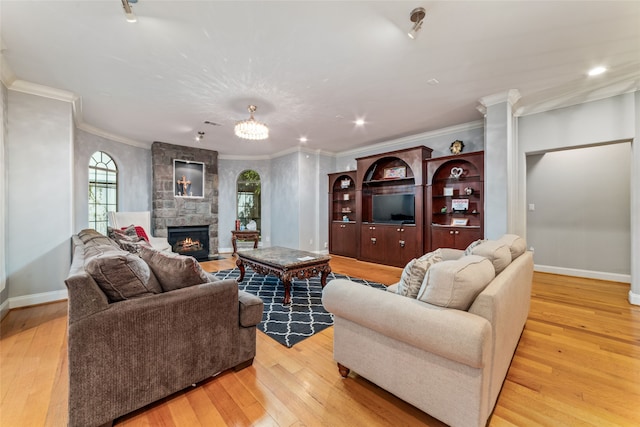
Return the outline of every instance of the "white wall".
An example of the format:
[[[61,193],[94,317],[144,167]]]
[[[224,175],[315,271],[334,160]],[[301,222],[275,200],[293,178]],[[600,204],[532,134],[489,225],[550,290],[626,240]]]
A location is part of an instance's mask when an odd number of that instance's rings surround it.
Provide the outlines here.
[[[522,117],[518,118],[518,170],[526,171],[526,156],[561,149],[580,147],[618,141],[632,141],[632,152],[637,152],[637,148],[633,146],[637,141],[636,129],[640,127],[640,112],[637,108],[639,92],[635,92],[578,105]],[[640,297],[640,277],[634,273],[631,278],[631,291]],[[518,185],[519,193],[526,196],[526,174],[520,172]],[[639,220],[638,206],[632,204],[630,216],[632,223]],[[526,218],[526,202],[522,202],[517,205],[518,215],[522,218]],[[640,254],[636,251],[630,254],[632,271],[640,258]],[[640,238],[637,228],[631,234],[631,246],[637,245]],[[638,170],[640,156],[633,154],[631,169]],[[590,277],[590,271],[569,270],[564,271],[568,274],[580,274]],[[631,181],[630,193],[637,196],[639,183]],[[529,238],[529,231],[525,229],[522,233]]]
[[[7,110],[8,106],[7,97],[7,90],[4,84],[0,81],[0,178],[2,183],[0,186],[0,319],[3,318],[5,313],[8,312],[8,291],[6,287],[6,261],[5,263],[6,251],[7,216],[6,207],[7,183],[7,171],[5,165],[5,150],[8,131],[8,115]]]
[[[112,157],[118,168],[118,210],[123,212],[140,211],[151,211],[152,179],[152,173],[151,150],[137,147],[117,142],[76,129],[74,148],[74,209],[75,215],[74,233],[88,227],[88,166],[90,157],[97,151],[104,151]]]
[[[73,132],[72,111],[70,103],[9,90],[8,97],[8,115],[9,131],[6,146],[6,160],[9,190],[7,196],[7,247],[12,248],[7,254],[7,282],[11,307],[36,303],[67,296],[64,281],[70,265],[70,237],[73,231]]]
[[[534,210],[527,210],[528,245],[534,248],[537,268],[542,271],[552,271],[557,268],[597,272],[601,276],[606,275],[609,279],[629,282],[630,278],[631,245],[630,222],[630,162],[631,146],[629,142],[558,151],[527,156],[527,204],[533,204]]]
[[[300,221],[303,221],[299,214],[300,199],[299,166],[299,153],[297,152],[280,157],[271,160],[272,194],[271,216],[272,220],[271,229],[271,242],[273,246],[280,246],[292,248],[303,249],[298,247],[300,240]]]

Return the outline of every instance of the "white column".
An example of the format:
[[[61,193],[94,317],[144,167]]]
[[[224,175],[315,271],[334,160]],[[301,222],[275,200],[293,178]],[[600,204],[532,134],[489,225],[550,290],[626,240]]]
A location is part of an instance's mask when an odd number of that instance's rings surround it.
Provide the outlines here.
[[[514,127],[513,105],[521,98],[517,90],[513,89],[506,92],[484,97],[479,100],[480,104],[478,109],[485,114],[485,168],[485,237],[491,239],[497,238],[506,233],[516,233],[518,195],[517,194],[518,172],[517,151],[517,140]]]
[[[631,287],[629,293],[629,303],[636,305],[640,305],[640,91],[634,92],[635,122],[635,135],[631,145],[632,157],[631,165],[630,206],[631,211],[630,215],[631,221]]]

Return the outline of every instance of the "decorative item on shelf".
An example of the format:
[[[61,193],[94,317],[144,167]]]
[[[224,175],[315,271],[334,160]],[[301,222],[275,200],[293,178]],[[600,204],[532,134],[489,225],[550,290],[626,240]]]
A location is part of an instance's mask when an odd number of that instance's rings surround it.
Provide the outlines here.
[[[351,180],[348,178],[341,180],[341,184],[340,184],[342,189],[344,189],[349,188],[349,187],[351,184]]]
[[[444,187],[443,191],[443,195],[446,196],[453,196],[453,191],[454,191],[453,187]]]
[[[350,199],[350,195],[348,194],[344,194],[343,196],[343,200],[348,201]]]
[[[468,219],[466,218],[454,218],[453,220],[452,218],[451,225],[454,226],[467,226],[468,224]]]
[[[385,168],[383,178],[386,179],[390,179],[405,178],[406,176],[406,167],[402,166],[399,166],[395,167]]]
[[[469,187],[465,187],[467,188],[464,188],[464,191],[466,195],[472,195],[474,192],[473,188]]]
[[[464,148],[464,144],[463,141],[457,140],[456,140],[451,143],[450,148],[450,152],[453,154],[458,155],[456,154],[461,154]]]
[[[458,179],[463,175],[464,171],[461,167],[454,167],[451,169],[450,176],[451,177],[455,179]]]
[[[349,222],[349,217],[347,215],[343,215],[342,220],[343,218],[343,222]]]
[[[240,230],[240,221],[241,220],[237,219],[235,221],[235,229],[236,231]]]
[[[447,207],[445,206],[441,208],[440,212],[443,213],[447,213]]]
[[[351,212],[350,208],[342,208],[342,213],[351,213]]]
[[[469,204],[469,200],[467,199],[452,199],[451,202],[452,207],[452,211],[457,212],[463,211],[461,212],[463,212],[468,210]]]

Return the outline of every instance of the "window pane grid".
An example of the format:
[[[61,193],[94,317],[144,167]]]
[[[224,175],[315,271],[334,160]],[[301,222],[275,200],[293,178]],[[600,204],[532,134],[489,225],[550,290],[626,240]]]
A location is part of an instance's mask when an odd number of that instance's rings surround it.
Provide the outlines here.
[[[107,231],[108,219],[107,212],[117,210],[117,167],[115,163],[108,154],[101,152],[94,153],[89,162],[89,192],[88,196],[89,212],[89,227],[94,229],[106,235]]]

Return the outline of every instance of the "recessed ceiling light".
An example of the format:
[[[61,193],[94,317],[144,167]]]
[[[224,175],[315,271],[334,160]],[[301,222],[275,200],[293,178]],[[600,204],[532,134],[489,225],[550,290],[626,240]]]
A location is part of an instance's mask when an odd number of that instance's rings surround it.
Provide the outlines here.
[[[588,73],[589,76],[595,76],[599,75],[603,73],[607,70],[607,68],[603,66],[597,66],[599,67],[592,68]]]
[[[358,126],[363,126],[365,124],[365,120],[361,118],[358,119],[353,122]]]
[[[307,137],[303,136],[302,135],[299,139],[299,142],[304,143],[306,143],[308,141]]]

